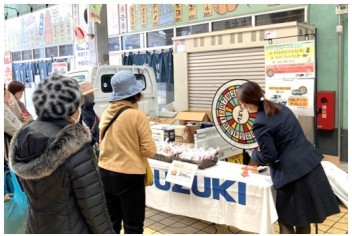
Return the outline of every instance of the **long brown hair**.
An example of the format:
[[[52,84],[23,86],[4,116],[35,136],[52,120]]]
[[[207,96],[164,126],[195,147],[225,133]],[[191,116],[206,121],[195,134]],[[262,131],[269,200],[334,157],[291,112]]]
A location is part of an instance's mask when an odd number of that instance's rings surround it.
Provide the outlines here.
[[[264,92],[260,86],[256,83],[251,81],[248,81],[240,86],[240,87],[237,91],[237,98],[238,102],[248,104],[259,106],[263,103],[264,109],[266,116],[273,116],[279,112],[280,108],[278,105],[271,101],[264,98]]]

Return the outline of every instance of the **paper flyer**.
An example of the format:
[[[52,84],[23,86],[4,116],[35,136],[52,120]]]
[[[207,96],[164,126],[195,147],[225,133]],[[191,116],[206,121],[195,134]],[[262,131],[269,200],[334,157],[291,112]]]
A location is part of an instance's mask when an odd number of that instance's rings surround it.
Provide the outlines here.
[[[195,173],[198,168],[199,167],[195,164],[187,163],[179,161],[174,160],[171,164],[168,170],[167,176],[166,177],[166,181],[173,183],[190,188],[191,188],[195,174]]]

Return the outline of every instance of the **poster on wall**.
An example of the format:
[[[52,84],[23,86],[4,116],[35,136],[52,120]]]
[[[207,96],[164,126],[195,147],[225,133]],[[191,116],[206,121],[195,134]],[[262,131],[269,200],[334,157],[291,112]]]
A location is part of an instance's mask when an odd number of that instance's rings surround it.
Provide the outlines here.
[[[182,20],[183,15],[182,12],[182,4],[175,4],[174,7],[174,16],[175,16],[174,18],[175,22],[181,22]]]
[[[203,4],[203,16],[206,17],[212,16],[213,13],[212,4]]]
[[[53,63],[52,64],[52,73],[62,74],[62,75],[67,73],[68,69],[68,63],[66,62],[55,62]]]
[[[54,44],[63,44],[72,43],[73,39],[73,16],[72,14],[73,8],[66,5],[55,5],[55,6],[17,17],[6,20],[7,27],[4,28],[7,45],[9,51],[27,49],[35,47],[36,48],[48,46],[52,46]]]
[[[141,24],[143,28],[147,27],[147,5],[145,4],[141,4],[140,7],[141,11],[140,9],[141,13]]]
[[[279,79],[275,80],[266,80],[265,85],[265,95],[266,99],[285,105],[291,109],[296,115],[301,116],[314,116],[314,91],[315,93],[314,80],[312,79],[302,79],[288,80]]]
[[[137,6],[133,5],[129,7],[130,15],[130,26],[131,30],[135,30],[136,28],[136,7]]]
[[[11,54],[12,56],[11,51],[5,51],[4,54],[4,63],[7,64],[12,63]]]
[[[285,105],[289,107],[296,115],[303,116],[314,116],[315,72],[315,53],[314,40],[307,41],[302,41],[271,45],[265,45],[265,84],[266,98]]]
[[[89,4],[89,22],[93,23],[96,22],[100,24],[101,22],[101,12],[102,4]]]
[[[12,80],[13,79],[12,77],[13,73],[12,68],[12,63],[8,63],[10,64],[4,64],[4,82],[5,84],[9,84]]]
[[[169,4],[160,4],[159,7],[159,25],[172,24],[174,21],[174,14],[173,5]]]
[[[127,33],[127,5],[125,4],[120,4],[118,5],[119,9],[119,23],[120,33]]]
[[[118,13],[119,9],[117,4],[107,4],[107,19],[110,19],[107,21],[108,27],[108,35],[115,35],[119,34],[119,28]]]
[[[315,53],[314,40],[308,41],[301,41],[289,43],[279,44],[273,44],[265,46],[265,75],[267,79],[298,79],[296,78],[315,79]]]
[[[155,26],[159,25],[159,5],[157,4],[153,4],[152,7],[152,12],[153,26]]]
[[[76,45],[75,56],[75,69],[83,68],[89,66],[89,45],[87,41],[85,44],[78,45],[78,44]]]
[[[185,40],[174,40],[175,49],[177,50],[174,50],[178,53],[184,52],[185,50]]]
[[[197,17],[197,5],[195,4],[188,4],[188,18],[189,20],[196,19]]]

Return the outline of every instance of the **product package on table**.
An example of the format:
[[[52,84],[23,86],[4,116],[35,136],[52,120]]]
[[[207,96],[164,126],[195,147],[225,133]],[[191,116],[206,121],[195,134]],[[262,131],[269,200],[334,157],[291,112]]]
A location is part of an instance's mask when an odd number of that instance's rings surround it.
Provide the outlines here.
[[[190,148],[189,145],[181,144],[177,144],[164,141],[156,141],[157,150],[157,154],[151,158],[158,160],[170,163],[174,160],[177,160],[192,163],[198,165],[198,169],[204,169],[215,165],[218,161],[218,149],[212,148]]]

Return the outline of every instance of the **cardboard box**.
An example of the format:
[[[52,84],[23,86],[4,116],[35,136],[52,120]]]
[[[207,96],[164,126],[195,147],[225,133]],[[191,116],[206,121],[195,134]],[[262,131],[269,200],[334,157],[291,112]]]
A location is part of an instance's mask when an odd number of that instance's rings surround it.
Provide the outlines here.
[[[196,130],[200,129],[200,126],[196,125],[188,125],[186,126],[186,130],[188,133],[188,138],[190,143],[194,143],[194,137]]]
[[[176,142],[185,143],[190,143],[191,141],[190,139],[188,130],[186,125],[172,125],[175,131],[175,140]]]
[[[334,164],[338,167],[340,167],[340,157],[336,156],[329,155],[323,154],[324,155],[324,159],[323,157],[322,161],[328,161]]]
[[[171,124],[175,122],[175,118],[168,118],[160,117],[156,117],[152,119],[150,119],[150,123],[151,125],[166,124]]]
[[[197,122],[206,121],[211,121],[211,114],[209,117],[208,112],[196,111],[184,111],[182,112],[178,112],[175,118],[177,120],[178,120],[180,125],[184,125],[191,121],[199,121]]]

